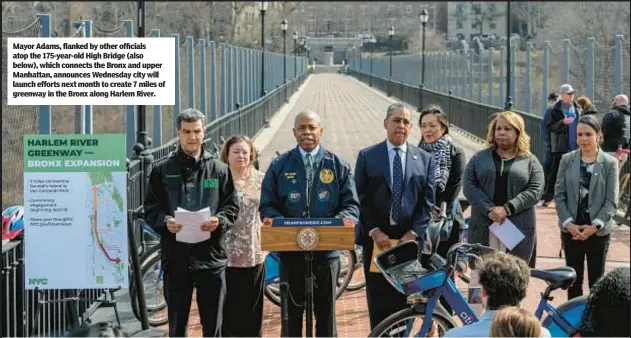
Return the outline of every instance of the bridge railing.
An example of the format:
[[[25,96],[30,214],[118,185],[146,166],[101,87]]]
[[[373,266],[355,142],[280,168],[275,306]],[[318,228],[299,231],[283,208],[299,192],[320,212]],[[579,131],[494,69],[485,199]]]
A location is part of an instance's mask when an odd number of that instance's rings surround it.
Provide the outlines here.
[[[147,178],[152,168],[165,160],[170,152],[177,147],[175,117],[184,108],[197,108],[207,116],[205,145],[210,147],[222,137],[243,134],[253,137],[265,127],[268,121],[308,77],[306,57],[265,52],[263,84],[261,64],[263,51],[190,37],[181,42],[179,35],[174,35],[176,46],[176,105],[147,107],[147,129],[154,147],[149,149],[150,157],[137,158],[134,151],[136,126],[136,106],[8,106],[5,93],[2,98],[3,138],[2,175],[3,188],[2,207],[23,204],[22,140],[25,134],[76,133],[126,133],[128,137],[128,177],[127,190],[129,223],[133,212],[141,209]],[[2,336],[64,336],[79,316],[88,317],[101,305],[94,299],[103,299],[106,290],[98,289],[74,290],[40,290],[39,294],[24,289],[24,250],[23,239],[3,244],[2,303]],[[6,73],[8,57],[6,53],[7,37],[61,37],[51,30],[51,17],[47,14],[39,14],[30,25],[20,30],[2,32],[2,72]],[[112,28],[99,28],[90,19],[75,23],[70,37],[135,37],[133,21],[124,19],[119,26]],[[90,299],[76,302],[58,302],[70,295]],[[132,225],[139,242],[142,234],[138,226]],[[2,77],[2,92],[7,93],[6,77]],[[159,30],[151,30],[153,37],[161,36]],[[286,67],[287,78],[283,78],[283,63]],[[36,317],[37,304],[41,305]]]
[[[530,42],[518,47],[516,43],[511,44],[511,60],[508,69],[506,59],[508,54],[505,46],[485,49],[480,46],[459,51],[433,51],[425,53],[425,88],[445,95],[451,90],[453,96],[493,106],[504,107],[507,92],[511,96],[514,109],[539,116],[543,115],[547,102],[547,97],[550,92],[558,91],[561,84],[570,83],[577,91],[579,96],[586,95],[600,111],[608,110],[613,96],[623,93],[629,94],[631,74],[629,66],[631,50],[627,35],[612,35],[610,41],[598,41],[594,38],[588,38],[584,41],[547,41],[538,46]],[[417,86],[421,84],[421,53],[405,55],[392,56],[392,81]],[[369,53],[363,53],[361,59],[358,54],[350,60],[351,68],[386,79],[390,77],[389,56],[375,57],[371,58]],[[512,74],[511,88],[506,88],[506,75]]]

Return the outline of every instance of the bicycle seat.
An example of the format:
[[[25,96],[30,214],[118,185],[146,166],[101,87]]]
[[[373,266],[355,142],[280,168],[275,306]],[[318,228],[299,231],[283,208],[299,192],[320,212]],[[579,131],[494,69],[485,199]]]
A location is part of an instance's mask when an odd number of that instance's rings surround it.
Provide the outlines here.
[[[571,285],[572,285],[576,278],[576,273],[574,269],[570,267],[558,267],[560,268],[544,269],[546,270],[532,269],[530,270],[530,274],[532,277],[546,281],[553,289],[561,288],[565,290]]]

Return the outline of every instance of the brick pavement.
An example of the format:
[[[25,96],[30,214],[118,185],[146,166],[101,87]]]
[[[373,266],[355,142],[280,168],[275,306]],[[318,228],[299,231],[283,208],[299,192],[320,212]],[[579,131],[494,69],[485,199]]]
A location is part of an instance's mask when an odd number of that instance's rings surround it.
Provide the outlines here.
[[[324,128],[323,145],[346,160],[354,167],[356,157],[360,149],[381,141],[385,138],[385,131],[382,123],[386,108],[393,100],[350,77],[337,74],[316,74],[308,81],[288,114],[276,133],[261,151],[261,169],[265,171],[276,151],[283,152],[296,146],[292,130],[294,116],[303,109],[311,109],[319,113],[323,120]],[[367,336],[370,330],[365,299],[365,289],[343,294],[338,301],[336,307],[338,333],[340,337]],[[558,256],[560,241],[554,207],[537,209],[538,258],[537,268],[563,267],[564,263]],[[615,230],[610,249],[607,270],[622,265],[628,266],[630,260],[628,228],[623,227]],[[264,336],[278,336],[280,332],[280,309],[266,300],[264,311]],[[535,311],[539,298],[539,294],[545,286],[544,282],[532,280],[524,307]],[[453,135],[455,142],[465,150],[466,157],[470,158],[481,145],[456,131]],[[201,335],[197,311],[194,305],[189,326],[189,333],[192,337]],[[562,291],[555,291],[553,304],[559,304],[566,300],[566,293]],[[417,144],[420,133],[419,128],[416,124],[410,142]],[[414,121],[418,120],[418,113],[414,113]]]

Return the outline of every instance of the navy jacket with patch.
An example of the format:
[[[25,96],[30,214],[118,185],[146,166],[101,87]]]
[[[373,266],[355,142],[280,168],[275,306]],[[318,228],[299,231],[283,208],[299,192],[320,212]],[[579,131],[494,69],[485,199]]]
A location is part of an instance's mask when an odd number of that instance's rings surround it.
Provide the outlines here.
[[[262,220],[266,218],[319,218],[350,217],[357,223],[359,212],[359,203],[350,166],[336,155],[326,150],[320,144],[320,149],[314,159],[314,180],[309,199],[311,203],[307,204],[306,187],[306,171],[304,162],[298,147],[281,155],[272,161],[263,179],[259,212]],[[340,256],[338,251],[315,252],[316,256],[323,255],[330,257]],[[283,252],[282,255],[299,255],[299,252]],[[331,178],[325,174],[333,172],[332,182],[326,184]]]

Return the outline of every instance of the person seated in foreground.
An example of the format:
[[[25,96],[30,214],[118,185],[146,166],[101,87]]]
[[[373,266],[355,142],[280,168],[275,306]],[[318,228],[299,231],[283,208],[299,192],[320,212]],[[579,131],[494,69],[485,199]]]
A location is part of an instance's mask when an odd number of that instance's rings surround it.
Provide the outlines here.
[[[535,315],[522,308],[516,307],[504,307],[495,314],[491,323],[490,337],[540,337],[541,333],[541,327],[540,322]]]
[[[630,337],[631,333],[629,322],[631,315],[630,267],[620,267],[606,274],[598,280],[592,288],[582,316],[582,321],[577,333],[572,337]]]
[[[530,277],[530,269],[527,262],[522,259],[510,254],[501,252],[496,252],[483,257],[478,271],[479,275],[479,281],[482,287],[482,295],[485,311],[478,322],[468,325],[452,329],[446,332],[445,337],[490,337],[491,322],[497,311],[503,308],[512,306],[519,307],[526,295]],[[540,337],[551,337],[550,332],[545,328],[541,327]]]

